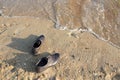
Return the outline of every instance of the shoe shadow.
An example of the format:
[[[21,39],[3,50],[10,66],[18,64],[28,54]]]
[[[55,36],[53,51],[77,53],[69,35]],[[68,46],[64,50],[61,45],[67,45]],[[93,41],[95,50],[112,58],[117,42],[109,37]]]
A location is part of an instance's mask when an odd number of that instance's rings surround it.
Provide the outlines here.
[[[34,35],[32,35],[28,36],[28,37],[24,39],[20,38],[12,38],[12,43],[8,44],[7,46],[12,48],[15,49],[19,50],[23,52],[27,52],[31,53],[32,47],[34,43],[38,36]]]
[[[38,62],[40,58],[41,59],[42,57],[46,57],[51,54],[47,52],[43,52],[45,53],[41,53],[41,54],[37,56],[33,56],[28,54],[22,53],[14,53],[15,57],[11,59],[4,61],[6,62],[10,65],[14,66],[14,69],[11,71],[13,72],[21,68],[22,69],[25,71],[32,72],[36,72],[36,69],[35,71],[37,60]]]

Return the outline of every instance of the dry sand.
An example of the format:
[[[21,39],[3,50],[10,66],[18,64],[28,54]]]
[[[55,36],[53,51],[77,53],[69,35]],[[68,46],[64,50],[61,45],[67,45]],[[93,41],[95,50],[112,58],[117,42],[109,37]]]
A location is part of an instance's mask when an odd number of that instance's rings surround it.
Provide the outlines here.
[[[54,24],[52,21],[45,19],[41,19],[26,17],[0,17],[0,80],[120,80],[120,49],[118,49],[105,42],[98,39],[91,34],[86,32],[80,33],[77,36],[70,32],[66,30],[58,30],[54,28]],[[35,64],[38,60],[40,57],[44,56],[50,53],[51,55],[54,51],[59,52],[61,56],[60,59],[56,65],[52,67],[41,73],[36,73],[35,70]],[[36,56],[31,55],[31,48],[35,40],[40,34],[44,34],[46,38],[44,44],[41,46],[40,55]]]

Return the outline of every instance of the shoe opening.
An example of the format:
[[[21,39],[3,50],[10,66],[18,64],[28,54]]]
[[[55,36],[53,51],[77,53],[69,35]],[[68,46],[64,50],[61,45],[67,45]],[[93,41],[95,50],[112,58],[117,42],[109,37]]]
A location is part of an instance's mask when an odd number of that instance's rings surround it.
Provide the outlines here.
[[[45,57],[43,58],[42,58],[40,62],[39,62],[37,66],[45,66],[47,64],[48,60],[49,59]]]
[[[34,48],[38,48],[41,44],[41,41],[39,40],[35,42],[33,46]]]

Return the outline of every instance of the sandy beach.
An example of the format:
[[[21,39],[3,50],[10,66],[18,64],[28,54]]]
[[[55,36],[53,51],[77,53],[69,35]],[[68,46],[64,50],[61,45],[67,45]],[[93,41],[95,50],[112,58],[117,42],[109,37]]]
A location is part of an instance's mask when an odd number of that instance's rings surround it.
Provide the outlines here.
[[[120,0],[0,0],[0,80],[120,80]],[[47,55],[55,53],[54,52],[60,53],[60,58],[55,66],[51,67],[44,71],[40,73],[36,73],[35,67],[38,60]],[[32,56],[32,47],[35,41],[40,35],[45,35],[45,40],[41,47],[39,51],[39,56]]]
[[[0,32],[1,30],[0,37],[0,76],[1,74],[0,79],[3,80],[50,80],[51,77],[52,79],[56,76],[56,80],[112,80],[119,80],[120,78],[120,49],[117,48],[105,42],[98,39],[94,36],[91,34],[86,32],[82,32],[77,35],[77,37],[68,31],[66,30],[58,30],[51,26],[53,26],[54,25],[52,21],[44,19],[39,19],[27,17],[0,17]],[[46,54],[51,54],[55,51],[60,53],[60,59],[57,64],[53,67],[52,67],[41,73],[36,73],[35,70],[35,63],[42,57]],[[31,48],[37,36],[42,35],[40,34],[44,34],[46,38],[45,41],[40,50],[40,55],[36,56],[31,55]]]

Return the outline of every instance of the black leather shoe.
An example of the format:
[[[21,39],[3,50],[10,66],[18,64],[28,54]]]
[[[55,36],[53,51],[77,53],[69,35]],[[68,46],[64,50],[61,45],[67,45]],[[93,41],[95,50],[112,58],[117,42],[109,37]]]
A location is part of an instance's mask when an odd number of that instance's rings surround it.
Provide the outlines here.
[[[58,53],[54,53],[54,54],[47,56],[49,57],[44,57],[39,60],[36,65],[36,70],[37,72],[41,72],[49,68],[50,67],[55,65],[60,57],[60,54]]]
[[[43,41],[44,41],[45,37],[44,35],[40,35],[37,39],[33,45],[32,49],[33,55],[37,55],[41,45],[42,45]]]

